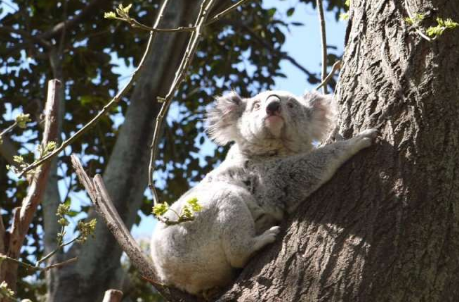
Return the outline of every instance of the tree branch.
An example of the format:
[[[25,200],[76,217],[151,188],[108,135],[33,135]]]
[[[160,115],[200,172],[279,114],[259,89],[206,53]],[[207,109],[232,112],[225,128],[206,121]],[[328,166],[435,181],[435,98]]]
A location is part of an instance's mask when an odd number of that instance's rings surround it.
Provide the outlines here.
[[[76,155],[71,155],[71,161],[80,181],[84,186],[94,205],[96,211],[104,220],[108,228],[115,238],[122,249],[126,254],[145,280],[147,280],[167,299],[176,300],[181,298],[187,301],[195,301],[195,298],[176,289],[168,289],[161,284],[151,260],[145,255],[140,247],[130,233],[123,222],[116,209],[107,191],[101,175],[96,175],[92,180],[84,170],[81,163]]]
[[[335,74],[337,70],[341,68],[341,61],[336,61],[332,68],[332,69],[328,75],[326,77],[315,89],[316,90],[320,89],[323,86],[327,84],[334,75]]]
[[[20,238],[18,238],[18,244],[16,252],[18,254],[21,246],[30,224],[36,211],[37,206],[41,201],[42,195],[44,191],[50,164],[41,166],[41,168],[34,172],[33,178],[26,197],[23,201],[20,210],[19,218]],[[50,80],[48,83],[48,91],[47,100],[45,108],[45,126],[41,145],[46,146],[49,142],[57,140],[58,129],[58,123],[57,119],[59,103],[57,91],[56,91],[61,84],[58,80]]]
[[[317,0],[318,15],[319,17],[321,35],[322,51],[322,82],[325,82],[325,80],[327,76],[327,53],[326,32],[326,27],[325,22],[323,5],[322,0]],[[327,94],[327,86],[323,84],[322,88],[324,94]]]
[[[20,208],[16,208],[9,236],[7,251],[7,256],[11,258],[18,259],[23,242],[36,211],[45,191],[49,170],[51,163],[48,162],[36,170],[33,175],[31,181],[27,194],[22,203]],[[56,141],[58,132],[57,130],[58,126],[57,119],[59,102],[56,92],[57,87],[61,84],[56,80],[52,80],[48,82],[48,91],[47,100],[45,108],[45,126],[41,146],[47,146],[50,141]],[[7,270],[5,278],[10,287],[15,288],[17,277],[17,265],[11,267],[7,263],[6,266],[2,266],[1,270]],[[1,271],[0,275],[5,275]]]

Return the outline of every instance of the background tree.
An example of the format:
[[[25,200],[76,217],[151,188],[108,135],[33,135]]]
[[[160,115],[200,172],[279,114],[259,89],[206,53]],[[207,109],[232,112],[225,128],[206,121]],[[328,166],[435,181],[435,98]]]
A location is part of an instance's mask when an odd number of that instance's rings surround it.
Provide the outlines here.
[[[124,24],[116,24],[102,19],[103,12],[112,9],[115,3],[101,0],[85,1],[17,1],[6,2],[2,7],[13,4],[3,16],[0,28],[1,97],[4,105],[1,109],[5,120],[0,120],[0,130],[8,126],[12,115],[21,111],[32,114],[34,121],[24,134],[17,129],[0,144],[0,179],[3,223],[9,225],[13,209],[24,196],[27,182],[17,179],[5,169],[5,163],[14,164],[13,155],[21,152],[29,162],[33,159],[30,153],[39,139],[41,113],[43,108],[45,92],[44,86],[48,79],[57,78],[64,84],[60,93],[60,132],[63,140],[82,127],[116,92],[118,81],[112,56],[118,57],[128,66],[137,65],[149,34],[132,30]],[[293,60],[280,50],[285,38],[280,29],[289,27],[287,19],[281,20],[274,9],[262,9],[260,1],[254,1],[238,10],[237,17],[231,16],[208,27],[189,77],[177,96],[181,101],[176,119],[170,120],[165,132],[158,163],[162,171],[161,199],[171,201],[189,188],[189,184],[198,181],[222,156],[224,149],[216,149],[214,154],[205,158],[207,162],[204,166],[197,155],[200,146],[205,143],[202,125],[203,109],[215,95],[234,88],[242,94],[249,95],[270,87],[274,76],[282,76],[279,70],[280,59]],[[80,190],[69,167],[69,153],[82,154],[92,173],[102,173],[119,211],[129,228],[138,219],[137,212],[139,208],[149,215],[151,203],[144,195],[149,141],[155,116],[157,112],[156,96],[165,94],[182,53],[187,34],[161,34],[154,47],[141,78],[136,84],[134,91],[128,96],[76,144],[66,149],[62,157],[54,161],[44,200],[34,221],[21,256],[23,261],[30,261],[54,249],[59,228],[55,214],[58,204],[75,198],[73,193]],[[72,246],[68,254],[57,254],[51,263],[79,255],[79,263],[48,274],[46,284],[41,282],[43,275],[34,276],[39,281],[19,286],[19,297],[36,299],[47,292],[50,301],[95,301],[110,287],[119,287],[125,277],[119,263],[121,251],[103,225],[99,223],[96,234],[97,238],[84,247]],[[200,1],[173,1],[161,25],[170,28],[191,23]],[[134,4],[130,12],[146,25],[152,22],[159,1],[144,1]],[[232,2],[221,0],[215,8],[215,13],[228,6]],[[63,197],[59,192],[59,182],[65,182],[67,189]],[[339,12],[341,4],[330,1],[328,7]],[[316,83],[318,76],[305,70],[309,80]],[[88,211],[88,204],[83,204],[81,210]]]
[[[437,18],[459,20],[459,6],[457,2],[436,0],[422,1],[372,1],[352,0],[343,65],[339,83],[340,130],[347,138],[366,128],[377,127],[382,135],[376,146],[361,153],[343,166],[331,181],[308,199],[295,215],[283,224],[283,238],[251,262],[234,285],[219,301],[457,301],[459,297],[459,252],[459,211],[459,98],[457,94],[459,90],[459,29],[447,29],[431,43],[418,33],[426,34],[428,27],[438,28]],[[404,19],[418,14],[423,15],[422,22],[416,22],[414,27]]]

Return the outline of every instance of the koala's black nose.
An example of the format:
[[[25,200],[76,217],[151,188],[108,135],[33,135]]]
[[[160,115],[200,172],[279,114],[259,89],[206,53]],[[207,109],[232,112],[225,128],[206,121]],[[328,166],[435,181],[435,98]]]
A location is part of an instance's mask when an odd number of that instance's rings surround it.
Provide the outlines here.
[[[273,96],[273,97],[268,98],[268,102],[269,102],[266,108],[266,112],[268,115],[272,115],[281,111],[281,107],[280,100],[278,97]]]

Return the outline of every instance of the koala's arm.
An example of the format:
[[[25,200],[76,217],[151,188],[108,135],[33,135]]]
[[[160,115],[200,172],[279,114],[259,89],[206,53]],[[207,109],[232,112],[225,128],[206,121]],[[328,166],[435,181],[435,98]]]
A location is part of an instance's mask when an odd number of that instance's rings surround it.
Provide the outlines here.
[[[330,180],[340,166],[354,155],[361,150],[370,146],[377,134],[376,130],[371,129],[363,132],[352,139],[336,142],[317,149],[307,154],[294,156],[278,160],[272,169],[267,170],[267,176],[272,179],[268,181],[273,185],[266,192],[267,196],[272,196],[276,195],[281,198],[287,212],[292,212],[306,198],[326,182]],[[282,192],[282,197],[280,197],[278,192]]]

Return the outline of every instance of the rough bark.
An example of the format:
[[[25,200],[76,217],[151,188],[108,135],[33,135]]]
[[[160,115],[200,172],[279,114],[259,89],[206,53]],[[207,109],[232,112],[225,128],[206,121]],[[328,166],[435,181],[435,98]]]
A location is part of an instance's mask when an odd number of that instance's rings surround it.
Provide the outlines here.
[[[307,200],[294,216],[284,223],[282,238],[254,259],[219,301],[459,301],[459,170],[459,76],[459,30],[448,30],[431,44],[414,32],[404,20],[408,15],[403,1],[375,1],[353,0],[343,67],[339,84],[340,130],[347,138],[364,129],[377,126],[381,134],[377,145],[359,154],[343,166],[333,179]],[[412,13],[425,13],[428,17],[423,25],[433,25],[436,17],[459,19],[459,6],[456,1],[436,0],[411,0],[407,3]]]
[[[118,212],[128,228],[132,226],[137,212],[140,206],[147,183],[147,175],[149,151],[149,145],[153,131],[154,120],[159,108],[155,97],[165,95],[173,79],[175,70],[183,54],[184,47],[189,35],[185,33],[173,34],[161,33],[156,38],[139,81],[137,82],[129,104],[124,123],[121,128],[115,146],[104,174],[104,180]],[[120,288],[123,274],[120,267],[121,250],[102,221],[97,226],[94,240],[89,240],[83,247],[75,246],[69,251],[69,258],[78,255],[78,262],[74,265],[65,267],[58,271],[54,286],[48,297],[48,301],[57,301],[61,302],[70,301],[100,301],[108,288]],[[184,1],[176,0],[171,2],[165,12],[164,18],[160,25],[164,28],[173,28],[194,22],[200,1]],[[89,215],[94,218],[95,213]]]

